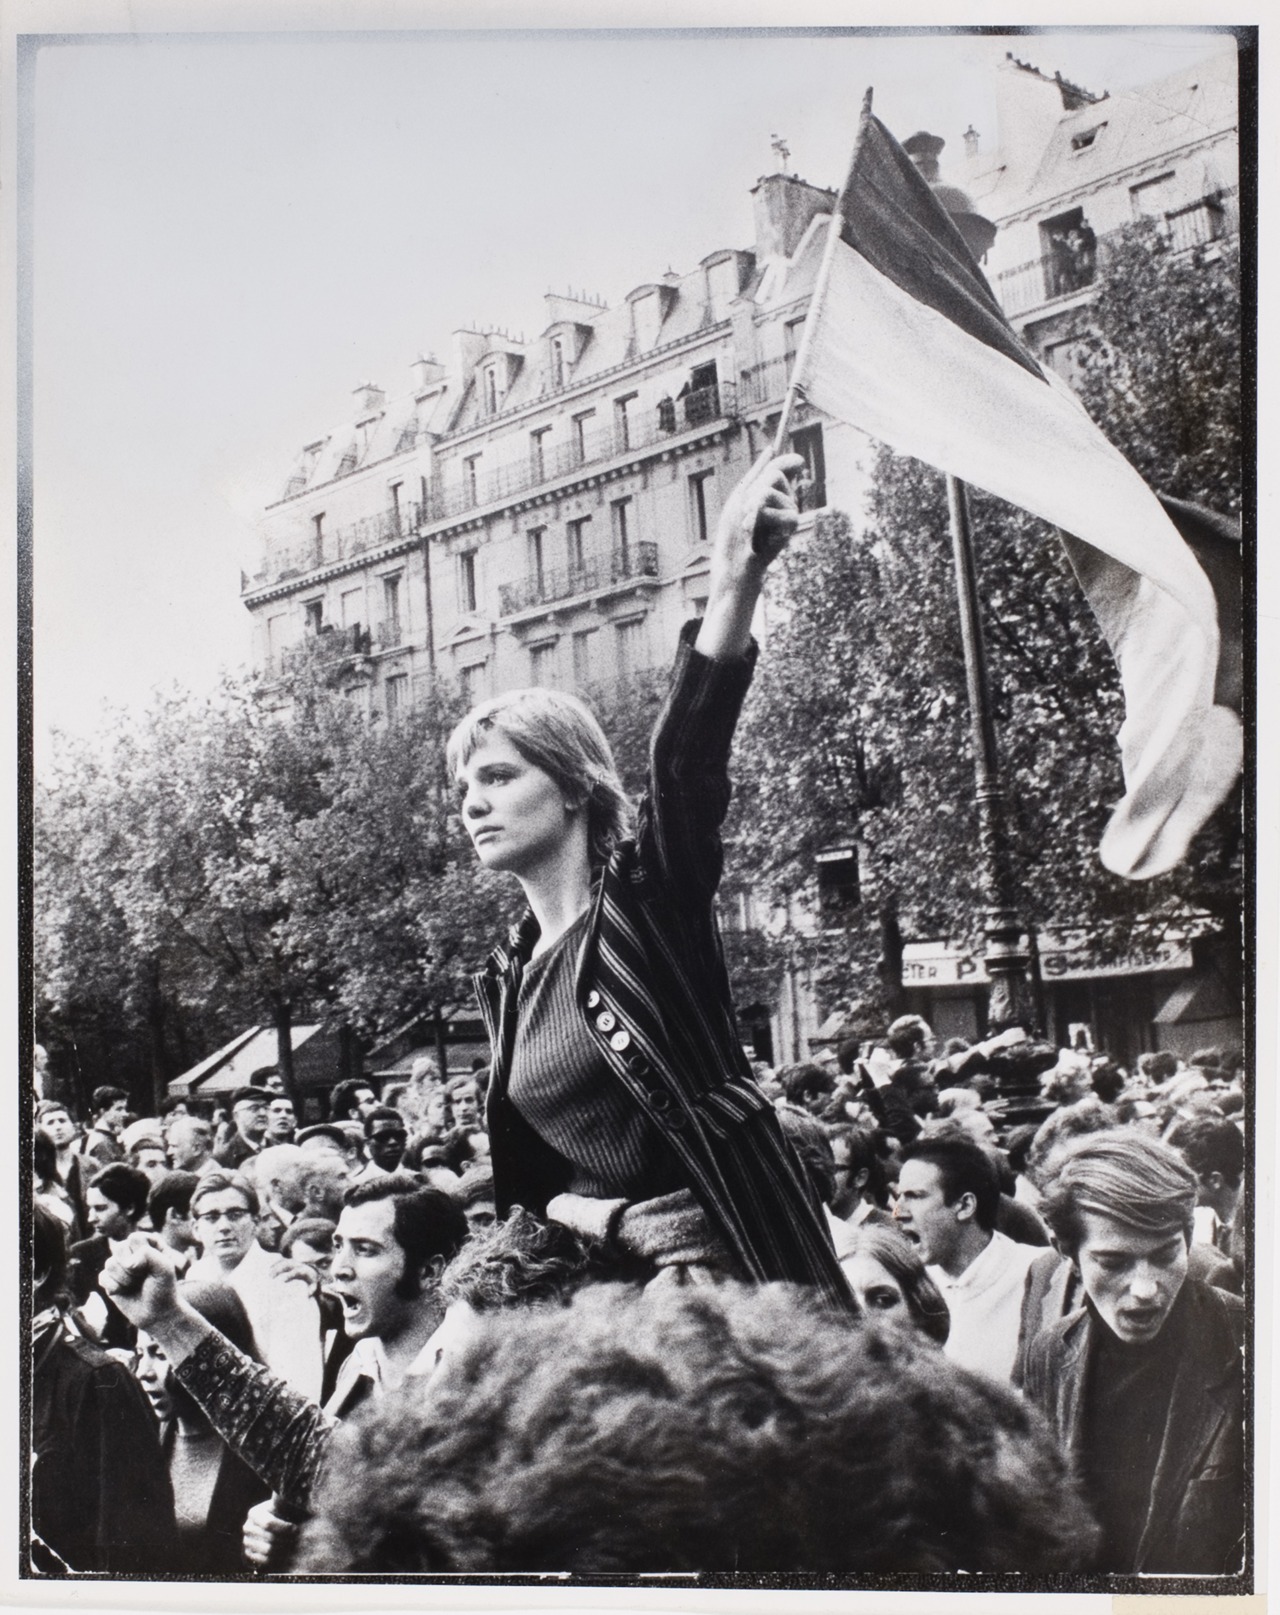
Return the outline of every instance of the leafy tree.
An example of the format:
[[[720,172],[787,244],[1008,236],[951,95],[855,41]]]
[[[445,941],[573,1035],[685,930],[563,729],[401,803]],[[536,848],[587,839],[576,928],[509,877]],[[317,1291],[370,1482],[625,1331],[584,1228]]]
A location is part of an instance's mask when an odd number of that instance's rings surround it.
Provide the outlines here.
[[[133,947],[117,889],[125,861],[130,822],[122,779],[85,748],[64,744],[52,779],[37,784],[34,803],[33,874],[37,901],[33,917],[33,971],[38,1034],[49,1054],[50,1090],[85,1112],[92,1089],[101,1083],[125,1084],[143,1102],[142,1081],[151,1101],[160,1099],[171,1076],[230,1035],[233,1028],[210,1002],[195,1009],[181,1002],[174,978],[182,971],[178,957],[152,955]]]
[[[391,724],[362,723],[350,734],[323,810],[288,830],[290,844],[282,863],[282,889],[290,904],[290,935],[301,952],[323,967],[331,985],[331,1010],[366,1039],[385,1035],[411,1021],[424,1019],[431,1025],[443,1069],[446,1020],[472,1002],[471,975],[515,913],[514,885],[481,869],[457,816],[452,788],[444,775],[444,741],[460,710],[455,696],[439,687]]]
[[[953,583],[944,478],[932,469],[879,449],[863,532],[839,512],[821,518],[811,539],[785,562],[779,582],[783,610],[746,713],[739,754],[735,832],[744,866],[782,903],[810,887],[816,853],[850,842],[860,849],[864,901],[847,930],[805,943],[819,980],[889,1014],[899,1005],[902,934],[950,936],[975,942],[980,902],[967,699]],[[1051,528],[972,489],[970,495],[994,709],[1023,918],[1033,927],[1086,925],[1099,948],[1124,948],[1140,932],[1155,936],[1195,906],[1238,928],[1240,908],[1239,800],[1220,811],[1179,869],[1153,883],[1125,883],[1102,868],[1095,851],[1107,816],[1123,789],[1115,737],[1124,712],[1115,667]],[[1226,511],[1240,508],[1239,301],[1234,249],[1174,255],[1146,228],[1127,235],[1109,256],[1080,348],[1084,391],[1095,416],[1155,487]]]
[[[443,784],[441,749],[450,709],[439,694],[395,725],[374,723],[343,695],[324,664],[303,662],[296,672],[286,712],[253,680],[230,681],[207,699],[177,693],[159,700],[139,723],[120,722],[99,758],[85,748],[66,748],[39,800],[36,820],[37,978],[43,1035],[55,1061],[94,1007],[114,1018],[113,1041],[123,1051],[149,1016],[196,1018],[228,1035],[248,1018],[275,1025],[282,1077],[292,1090],[291,1028],[305,1014],[372,1036],[423,1013],[440,1022],[469,992],[467,977],[490,939],[504,899],[479,875]],[[154,1096],[190,1059],[188,1042],[152,1051]]]
[[[1113,442],[1152,485],[1167,494],[1201,503],[1224,514],[1239,515],[1242,501],[1241,409],[1241,300],[1238,241],[1231,238],[1176,252],[1155,221],[1146,219],[1109,238],[1094,302],[1090,305],[1078,355],[1080,396]]]

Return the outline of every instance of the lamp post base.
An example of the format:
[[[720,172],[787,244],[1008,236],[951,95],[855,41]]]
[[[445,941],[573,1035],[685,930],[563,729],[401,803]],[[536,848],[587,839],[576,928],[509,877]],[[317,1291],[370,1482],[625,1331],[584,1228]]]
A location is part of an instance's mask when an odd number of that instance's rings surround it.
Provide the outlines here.
[[[1034,1002],[1028,974],[1029,954],[1023,944],[1023,930],[1015,911],[1009,908],[990,908],[985,911],[984,930],[986,941],[984,962],[989,981],[987,1033],[995,1033],[1016,1025],[1032,1032],[1036,1026]]]

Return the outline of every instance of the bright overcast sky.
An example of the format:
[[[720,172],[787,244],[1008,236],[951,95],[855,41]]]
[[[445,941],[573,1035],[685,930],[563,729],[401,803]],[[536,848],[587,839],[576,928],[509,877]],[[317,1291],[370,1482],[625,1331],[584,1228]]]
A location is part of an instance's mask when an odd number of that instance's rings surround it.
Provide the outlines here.
[[[348,415],[352,388],[366,380],[402,393],[419,350],[447,357],[452,329],[474,322],[537,335],[546,290],[583,289],[612,303],[670,266],[685,272],[711,250],[752,243],[750,186],[776,166],[770,136],[784,136],[801,177],[834,187],[843,175],[863,88],[874,85],[876,111],[901,139],[922,126],[944,135],[954,158],[967,124],[994,139],[993,67],[1007,50],[1096,90],[1131,87],[1233,46],[1224,35],[1080,32],[1024,36],[761,37],[344,35],[71,43],[42,50],[36,77],[35,212],[36,724],[38,761],[49,725],[91,734],[103,701],[138,706],[159,682],[201,687],[248,657],[248,615],[239,603],[239,568],[255,565],[254,513],[278,492],[296,449]]]

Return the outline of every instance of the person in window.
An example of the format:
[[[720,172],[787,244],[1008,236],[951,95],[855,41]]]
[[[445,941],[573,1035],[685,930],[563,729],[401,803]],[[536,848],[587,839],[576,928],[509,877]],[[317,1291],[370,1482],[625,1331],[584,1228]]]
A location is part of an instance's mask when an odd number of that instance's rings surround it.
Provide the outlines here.
[[[461,790],[461,815],[484,867],[516,876],[528,902],[526,914],[475,979],[493,1055],[487,1109],[497,1212],[503,1218],[518,1204],[612,1243],[622,1268],[674,1283],[722,1275],[810,1284],[836,1303],[853,1306],[816,1198],[750,1070],[735,1021],[713,905],[723,863],[719,829],[729,802],[728,753],[757,652],[749,628],[767,568],[795,531],[799,515],[790,480],[802,458],[764,454],[727,499],[717,528],[706,614],[683,629],[669,694],[652,738],[650,777],[637,819],[622,788],[607,740],[590,711],[573,696],[542,688],[510,692],[474,707],[449,739],[448,762]]]

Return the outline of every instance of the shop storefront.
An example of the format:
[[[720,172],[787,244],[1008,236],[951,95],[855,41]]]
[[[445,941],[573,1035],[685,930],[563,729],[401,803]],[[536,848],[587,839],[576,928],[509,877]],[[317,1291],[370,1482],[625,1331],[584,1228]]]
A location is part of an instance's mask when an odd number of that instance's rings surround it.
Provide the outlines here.
[[[1242,1014],[1217,976],[1196,960],[1190,938],[1183,933],[1118,954],[1097,951],[1082,934],[1044,933],[1041,939],[1039,996],[1045,1036],[1064,1047],[1083,1034],[1093,1046],[1128,1064],[1144,1051],[1165,1047],[1185,1056],[1201,1046],[1241,1042]],[[904,947],[903,980],[909,1009],[926,1017],[941,1041],[953,1036],[973,1040],[985,1032],[988,978],[980,955],[948,942],[913,942]]]

